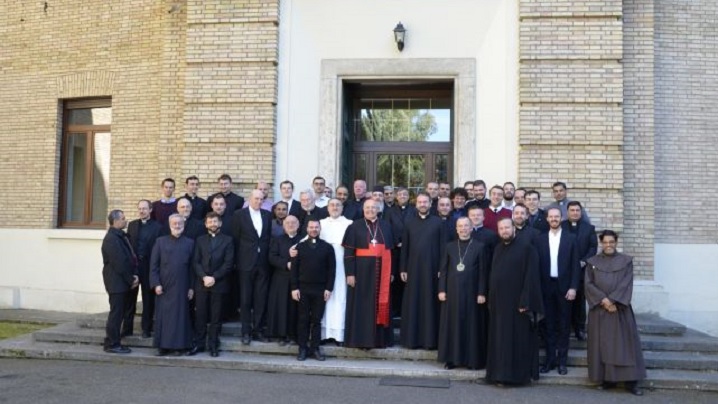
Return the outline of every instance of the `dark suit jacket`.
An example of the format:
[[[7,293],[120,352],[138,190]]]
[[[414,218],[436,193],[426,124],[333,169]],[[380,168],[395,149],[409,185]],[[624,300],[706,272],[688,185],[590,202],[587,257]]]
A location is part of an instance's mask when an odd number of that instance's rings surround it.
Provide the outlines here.
[[[578,289],[580,281],[580,266],[576,238],[567,231],[562,230],[560,240],[558,256],[558,280],[560,293],[565,294],[570,289]],[[546,294],[550,280],[550,267],[551,263],[550,256],[549,233],[543,233],[539,238],[538,248],[541,276],[542,288]]]
[[[103,259],[103,280],[107,293],[123,293],[130,290],[133,282],[133,276],[137,274],[137,269],[134,262],[130,248],[126,241],[126,234],[121,230],[110,228],[103,240],[101,251]]]
[[[358,219],[363,218],[363,204],[365,199],[358,201],[350,198],[344,206],[343,212],[343,216],[352,221]]]
[[[302,211],[301,204],[299,201],[293,199],[292,202],[291,206],[289,209],[288,214],[294,216],[298,218],[301,214]]]
[[[148,261],[149,261],[153,246],[157,238],[161,235],[162,227],[159,223],[152,219],[149,219],[145,225],[149,233],[148,241],[149,241],[146,257],[142,257]],[[132,221],[128,224],[127,235],[136,253],[139,253],[138,245],[139,237],[139,231],[141,222],[140,218]]]
[[[196,238],[193,260],[193,269],[196,276],[195,288],[202,288],[205,292],[226,293],[230,291],[230,284],[226,281],[227,277],[234,267],[234,258],[235,258],[233,241],[231,237],[220,233],[215,236],[215,246],[213,250],[211,247],[211,237],[208,233]],[[202,279],[205,276],[211,276],[215,278],[215,285],[209,288],[205,288]]]
[[[579,221],[577,227],[577,231],[575,234],[579,260],[585,262],[590,258],[596,255],[597,251],[597,236],[595,232],[595,226],[583,221]],[[571,222],[567,220],[562,223],[563,231],[570,232]],[[584,268],[581,268],[580,275],[581,283],[585,276],[585,272]]]
[[[253,224],[248,207],[235,212],[233,216],[232,225],[232,231],[235,243],[235,260],[238,271],[250,271],[256,267],[264,269],[268,269],[268,255],[271,236],[271,213],[265,210],[260,209],[262,221],[262,233],[259,237]]]
[[[526,220],[528,220],[532,227],[538,230],[542,233],[549,232],[549,227],[548,223],[546,219],[546,211],[539,208],[537,214],[537,215],[534,219],[533,223],[530,222],[530,217]],[[530,216],[530,212],[529,215]]]

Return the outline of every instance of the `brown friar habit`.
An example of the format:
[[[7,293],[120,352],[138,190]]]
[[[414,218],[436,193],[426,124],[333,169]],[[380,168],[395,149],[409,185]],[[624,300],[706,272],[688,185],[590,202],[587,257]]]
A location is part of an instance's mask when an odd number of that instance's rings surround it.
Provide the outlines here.
[[[382,219],[371,222],[363,218],[354,221],[346,230],[342,244],[345,249],[344,253],[345,271],[346,276],[355,276],[355,287],[347,287],[347,297],[345,327],[345,343],[346,347],[365,348],[379,348],[393,345],[393,331],[388,311],[389,285],[386,281],[386,277],[390,276],[391,268],[390,250],[394,248],[393,237],[389,224]],[[370,252],[380,252],[375,256],[370,256]],[[375,246],[371,243],[372,237],[376,240]],[[383,280],[386,287],[382,287]]]
[[[585,277],[585,288],[586,300],[589,306],[588,323],[588,349],[587,354],[589,379],[594,382],[640,381],[646,377],[646,373],[637,326],[631,304],[633,281],[633,266],[632,257],[619,253],[608,255],[602,253],[588,259]],[[606,297],[617,306],[617,311],[611,314],[601,306],[601,301]]]
[[[507,243],[502,240],[495,246],[489,279],[488,299],[489,321],[489,331],[486,376],[487,381],[492,382],[519,385],[538,379],[538,354],[537,323],[543,316],[543,309],[537,251],[529,242],[515,238]],[[527,308],[526,312],[520,313],[518,308]]]
[[[486,296],[488,270],[484,245],[475,239],[470,239],[466,241],[458,240],[446,243],[444,256],[441,262],[441,268],[438,290],[446,293],[446,300],[441,303],[441,311],[440,330],[438,340],[438,360],[441,362],[471,369],[484,369],[486,361],[488,314],[486,304],[477,304],[478,295]]]

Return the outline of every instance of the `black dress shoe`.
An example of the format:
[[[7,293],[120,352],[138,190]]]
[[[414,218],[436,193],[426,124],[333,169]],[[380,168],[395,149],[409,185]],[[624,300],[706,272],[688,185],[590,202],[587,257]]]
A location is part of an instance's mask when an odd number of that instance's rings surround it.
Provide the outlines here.
[[[213,357],[218,357],[219,355],[217,350],[211,350],[210,352],[210,356]]]
[[[169,354],[169,350],[160,348],[161,349],[158,349],[155,355],[156,356],[167,356]]]
[[[641,396],[644,394],[643,392],[638,386],[637,382],[633,381],[635,382],[626,382],[625,385],[626,390],[632,394],[637,396]]]
[[[305,349],[300,349],[298,354],[297,359],[299,361],[305,361],[307,357],[307,350]]]
[[[539,372],[542,373],[547,373],[556,368],[556,364],[553,362],[548,362],[550,363],[546,363],[540,367]]]
[[[603,382],[603,383],[597,386],[596,388],[599,390],[608,390],[612,389],[616,387],[616,383],[610,382]]]
[[[444,369],[450,370],[455,368],[455,365],[453,363],[447,362],[446,364],[445,362]]]
[[[558,368],[558,374],[562,375],[566,375],[567,373],[567,369],[566,365],[559,365]]]
[[[193,356],[197,354],[197,353],[204,352],[204,348],[201,348],[197,346],[194,346],[194,347],[187,351],[186,354],[188,356]]]
[[[581,330],[577,330],[575,333],[575,338],[579,341],[585,341],[586,339],[586,334],[585,332]]]
[[[253,339],[260,342],[267,342],[268,340],[264,335],[262,332],[259,332],[255,334]]]
[[[312,354],[311,355],[312,358],[318,361],[325,361],[326,359],[325,355],[322,352],[318,347],[317,349],[313,350]]]
[[[144,331],[142,334],[142,338],[144,339],[151,338],[151,333],[149,332]]]
[[[182,356],[186,354],[186,351],[184,350],[171,350],[169,354],[169,356],[177,357]]]
[[[104,351],[108,353],[119,354],[127,354],[131,353],[131,349],[128,348],[123,346],[115,346],[117,347],[113,347],[105,348]]]
[[[289,340],[285,338],[281,338],[280,340],[279,338],[278,345],[281,346],[285,346],[289,344]]]
[[[243,334],[241,341],[243,345],[250,345],[251,341],[251,339],[250,335],[246,334],[244,336]]]

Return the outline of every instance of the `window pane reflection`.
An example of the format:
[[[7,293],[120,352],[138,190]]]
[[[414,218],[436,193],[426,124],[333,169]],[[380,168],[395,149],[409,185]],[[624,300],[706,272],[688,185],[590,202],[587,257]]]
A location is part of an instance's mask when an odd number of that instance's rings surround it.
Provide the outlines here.
[[[87,183],[86,179],[87,149],[87,136],[83,133],[79,134],[69,134],[67,145],[67,173],[66,186],[65,217],[67,221],[82,221],[84,216],[86,187]]]
[[[377,154],[376,181],[376,185],[390,185],[396,187],[400,186],[407,187],[414,194],[417,190],[421,190],[425,181],[425,155]]]
[[[97,132],[94,136],[94,158],[93,173],[92,196],[92,222],[103,222],[108,210],[109,179],[110,167],[110,156],[111,138],[109,132]]]
[[[448,100],[432,99],[402,99],[380,100],[365,99],[360,101],[360,115],[355,122],[357,141],[405,142],[449,142],[451,130],[450,104]]]

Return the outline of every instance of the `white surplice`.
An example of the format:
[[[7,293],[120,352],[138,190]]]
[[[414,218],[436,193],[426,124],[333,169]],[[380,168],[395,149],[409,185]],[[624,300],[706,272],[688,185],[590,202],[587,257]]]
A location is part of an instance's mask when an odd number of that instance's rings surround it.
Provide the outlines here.
[[[347,287],[344,266],[344,250],[342,243],[346,229],[353,222],[343,216],[339,216],[336,220],[330,217],[321,220],[321,229],[320,238],[331,244],[334,249],[336,260],[336,272],[334,289],[330,298],[326,303],[322,326],[321,339],[328,339],[332,338],[339,342],[344,342],[346,299]]]

